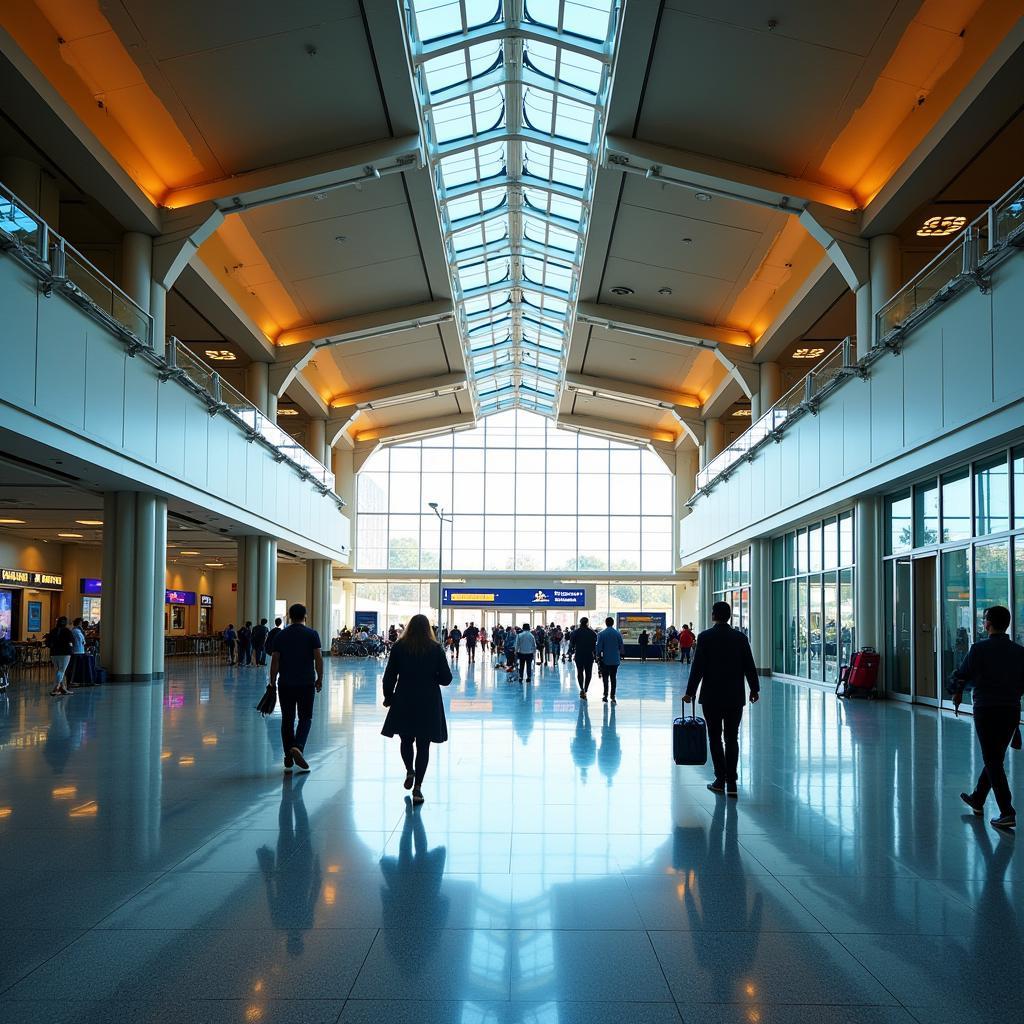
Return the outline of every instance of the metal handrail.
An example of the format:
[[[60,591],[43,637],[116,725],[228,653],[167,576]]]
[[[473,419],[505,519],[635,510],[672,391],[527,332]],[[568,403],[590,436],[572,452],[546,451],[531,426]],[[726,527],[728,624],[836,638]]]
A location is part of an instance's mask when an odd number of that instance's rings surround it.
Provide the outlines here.
[[[126,340],[132,354],[141,353],[159,372],[161,380],[176,379],[205,400],[212,415],[224,411],[244,429],[251,440],[264,442],[279,460],[288,462],[342,508],[347,504],[334,491],[335,478],[332,472],[226,381],[173,336],[167,338],[164,353],[157,353],[153,345],[153,317],[148,313],[33,210],[0,181],[0,249],[8,250],[37,276],[46,295],[58,291]]]
[[[1024,177],[969,224],[880,308],[872,323],[873,333],[867,352],[854,361],[855,338],[847,338],[788,391],[740,437],[696,474],[696,492],[686,504],[692,506],[701,493],[707,493],[719,479],[727,478],[732,467],[766,443],[769,438],[779,440],[786,427],[807,412],[814,413],[824,396],[852,376],[867,377],[870,366],[888,351],[898,347],[903,335],[952,297],[973,284],[987,291],[990,271],[1015,248],[1024,247]]]

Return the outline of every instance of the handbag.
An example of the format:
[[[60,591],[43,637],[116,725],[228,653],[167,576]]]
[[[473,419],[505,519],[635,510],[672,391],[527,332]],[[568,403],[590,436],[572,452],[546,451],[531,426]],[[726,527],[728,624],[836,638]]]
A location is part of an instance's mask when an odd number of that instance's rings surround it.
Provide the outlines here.
[[[268,684],[266,691],[256,706],[256,708],[264,717],[273,713],[276,707],[277,697],[276,687],[272,684]]]

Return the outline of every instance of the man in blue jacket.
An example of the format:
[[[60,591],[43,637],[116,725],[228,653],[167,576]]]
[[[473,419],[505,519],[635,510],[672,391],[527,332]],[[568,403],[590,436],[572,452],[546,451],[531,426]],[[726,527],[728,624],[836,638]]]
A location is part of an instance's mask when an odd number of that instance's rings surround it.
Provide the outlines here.
[[[994,793],[1000,814],[989,823],[999,829],[1013,829],[1017,821],[1004,766],[1005,753],[1020,723],[1020,704],[1024,688],[1024,648],[1010,639],[1007,633],[1012,613],[1004,606],[993,606],[984,611],[984,625],[988,637],[973,644],[960,666],[954,673],[951,688],[954,705],[958,712],[964,689],[973,688],[974,722],[984,764],[973,793],[961,793],[961,798],[975,814],[982,815],[988,794]]]
[[[609,702],[609,687],[611,704],[616,704],[617,671],[624,653],[624,645],[622,635],[614,626],[614,620],[610,616],[605,619],[605,628],[597,634],[596,650],[603,687],[603,702]]]

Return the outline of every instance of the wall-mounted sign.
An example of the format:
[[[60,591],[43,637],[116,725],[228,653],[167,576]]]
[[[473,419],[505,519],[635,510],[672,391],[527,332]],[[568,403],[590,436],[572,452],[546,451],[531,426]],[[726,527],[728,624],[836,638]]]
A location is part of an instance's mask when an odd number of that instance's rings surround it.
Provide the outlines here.
[[[165,590],[165,603],[172,605],[195,605],[196,601],[196,596],[195,592],[191,592],[178,590]]]
[[[212,595],[205,594],[201,594],[199,598],[200,604],[203,607],[213,607],[213,599]]]
[[[29,601],[27,604],[27,632],[31,634],[42,632],[42,603],[39,601]]]
[[[443,588],[443,606],[448,607],[513,607],[517,608],[536,607],[562,607],[585,608],[585,589],[546,588],[534,590],[510,588],[504,589],[492,589],[484,587],[476,588]]]
[[[58,574],[0,567],[0,585],[12,585],[16,586],[58,590],[62,589],[63,583],[62,575]]]
[[[354,623],[357,632],[361,628],[372,634],[376,634],[378,630],[378,611],[356,611],[354,617]]]
[[[102,593],[102,580],[98,578],[81,578],[80,583],[80,594],[87,596],[100,596]]]
[[[616,625],[626,644],[634,645],[638,643],[640,632],[647,631],[650,644],[654,644],[654,636],[657,629],[665,630],[666,622],[666,613],[662,612],[643,613],[639,612],[616,612]]]

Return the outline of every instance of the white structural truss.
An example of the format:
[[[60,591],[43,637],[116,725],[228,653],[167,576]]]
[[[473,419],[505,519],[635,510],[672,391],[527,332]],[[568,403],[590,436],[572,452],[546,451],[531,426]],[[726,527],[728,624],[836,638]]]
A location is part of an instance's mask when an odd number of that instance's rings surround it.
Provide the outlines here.
[[[573,324],[618,33],[621,0],[406,0],[406,23],[413,74],[449,268],[460,333],[477,413],[484,416],[516,406],[554,417]]]

